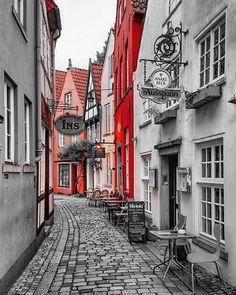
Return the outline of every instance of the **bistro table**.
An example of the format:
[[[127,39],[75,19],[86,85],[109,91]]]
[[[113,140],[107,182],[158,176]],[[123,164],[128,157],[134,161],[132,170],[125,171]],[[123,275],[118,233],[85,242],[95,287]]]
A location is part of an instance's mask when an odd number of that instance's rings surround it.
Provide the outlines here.
[[[113,200],[108,200],[104,201],[105,207],[106,205],[106,210],[108,213],[108,219],[111,220],[112,214],[115,211],[119,211],[121,205],[126,203],[128,201],[124,200],[117,199]]]
[[[153,268],[153,273],[155,273],[155,269],[160,266],[164,264],[167,264],[166,270],[164,276],[164,280],[166,276],[171,265],[174,264],[183,271],[183,268],[187,270],[187,268],[182,265],[177,259],[175,248],[176,241],[179,239],[185,239],[183,240],[191,239],[195,239],[196,237],[194,234],[187,232],[184,234],[179,234],[178,231],[172,230],[161,230],[159,231],[150,231],[150,233],[160,240],[168,240],[168,242],[169,256],[167,260],[165,260],[157,265]]]

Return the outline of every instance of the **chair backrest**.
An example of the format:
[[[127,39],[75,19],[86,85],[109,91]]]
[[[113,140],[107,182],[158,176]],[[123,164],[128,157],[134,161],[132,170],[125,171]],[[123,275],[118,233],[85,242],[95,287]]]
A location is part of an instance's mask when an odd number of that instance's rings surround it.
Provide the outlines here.
[[[177,224],[174,229],[177,230],[182,229],[186,229],[186,224],[187,216],[180,214],[178,223]]]
[[[101,191],[99,190],[95,190],[94,195],[96,196],[94,197],[99,197],[101,195]]]
[[[221,229],[221,225],[219,224],[215,224],[214,227],[213,232],[217,242],[217,245],[216,254],[219,259],[220,256],[220,245]]]
[[[103,189],[105,190],[102,190],[102,195],[104,196],[108,196],[109,192],[107,189]]]

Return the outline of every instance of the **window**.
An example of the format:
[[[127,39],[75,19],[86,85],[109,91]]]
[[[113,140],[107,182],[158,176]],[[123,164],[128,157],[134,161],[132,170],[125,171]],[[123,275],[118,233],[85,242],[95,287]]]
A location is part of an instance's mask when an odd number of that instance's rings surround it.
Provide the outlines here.
[[[171,77],[171,86],[170,84],[169,88],[179,88],[179,66],[177,65],[178,66],[173,66],[167,69]],[[178,104],[178,100],[174,99],[169,99],[166,104],[166,108],[169,108],[176,104]],[[174,60],[177,61],[179,61],[179,59]]]
[[[129,131],[127,127],[125,130],[125,149],[126,165],[126,190],[130,189],[129,188]]]
[[[70,165],[68,164],[59,164],[59,186],[62,187],[70,187]]]
[[[93,124],[91,128],[91,141],[94,142],[96,137],[96,135],[95,124]]]
[[[25,163],[29,164],[30,162],[30,105],[28,101],[25,101],[24,106],[24,135],[25,133],[24,143],[25,159]]]
[[[200,42],[200,87],[206,85],[220,77],[224,75],[225,71],[225,20],[223,20],[208,33]]]
[[[4,90],[5,110],[5,160],[7,161],[14,162],[15,146],[14,147],[15,141],[15,94],[15,90],[12,84],[7,80],[5,80],[4,86]]]
[[[67,107],[71,107],[72,105],[72,93],[70,92],[71,93],[67,93],[65,96],[65,106]]]
[[[87,138],[90,142],[91,140],[91,129],[89,125],[87,128]]]
[[[111,103],[107,104],[103,107],[105,107],[105,132],[107,132],[107,133],[111,131],[110,128],[111,127],[110,120],[110,104]]]
[[[111,57],[110,55],[108,59],[109,61],[109,77],[112,77],[114,74],[114,63],[113,65],[114,61],[114,56],[112,53]]]
[[[201,200],[201,230],[202,234],[213,237],[213,228],[215,224],[221,224],[221,239],[223,242],[225,238],[224,219],[224,183],[223,185],[224,173],[223,171],[224,167],[223,144],[219,143],[208,145],[201,148],[201,180],[200,184]]]
[[[142,192],[145,205],[145,209],[148,211],[151,211],[152,208],[151,205],[152,200],[151,189],[149,185],[149,177],[150,163],[151,159],[150,155],[148,155],[142,157],[143,163],[143,173],[142,178],[143,188],[143,192]]]
[[[65,143],[64,136],[63,134],[59,133],[59,135],[58,139],[59,137],[58,141],[58,145],[59,147],[63,147]]]
[[[100,141],[100,124],[101,123],[97,122],[96,127],[96,138],[94,138],[98,141]]]
[[[111,184],[112,182],[112,176],[111,163],[111,159],[110,154],[106,154],[106,180],[107,184]]]
[[[14,0],[14,9],[22,26],[25,28],[26,24],[26,0]]]
[[[72,136],[71,137],[71,144],[78,142],[77,141],[77,137],[78,136],[74,135]]]
[[[169,0],[169,14],[175,9],[180,2],[182,0]]]
[[[126,60],[125,69],[126,67],[125,72],[126,79],[125,80],[126,85],[125,90],[127,90],[129,86],[129,61],[128,48],[128,44],[127,42],[125,49],[125,54]]]
[[[146,121],[150,119],[152,114],[152,101],[149,99],[144,99],[143,102],[143,117],[144,121]]]

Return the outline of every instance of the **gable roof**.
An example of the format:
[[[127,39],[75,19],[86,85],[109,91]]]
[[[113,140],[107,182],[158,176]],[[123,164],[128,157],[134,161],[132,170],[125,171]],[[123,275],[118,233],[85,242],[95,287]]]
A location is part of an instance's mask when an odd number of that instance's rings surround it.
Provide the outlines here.
[[[101,102],[101,77],[103,66],[102,64],[94,63],[92,63],[91,66],[92,75],[95,89],[96,96],[98,104],[102,103]]]
[[[71,68],[70,70],[72,77],[73,81],[74,81],[77,92],[80,99],[83,105],[84,105],[86,93],[87,85],[88,74],[88,70],[77,68]]]
[[[66,75],[67,73],[64,71],[56,70],[55,72],[56,88],[56,102],[58,103],[60,99],[62,91],[65,81]]]

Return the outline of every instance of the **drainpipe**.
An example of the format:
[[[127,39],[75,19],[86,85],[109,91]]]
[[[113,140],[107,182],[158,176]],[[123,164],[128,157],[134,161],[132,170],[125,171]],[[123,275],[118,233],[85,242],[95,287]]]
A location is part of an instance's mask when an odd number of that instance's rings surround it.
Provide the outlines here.
[[[35,107],[36,129],[35,127],[36,135],[36,156],[35,161],[38,162],[40,161],[42,153],[42,141],[41,128],[42,120],[41,115],[42,117],[41,102],[41,25],[40,18],[41,0],[36,0],[35,3],[36,1],[35,10],[36,8],[35,15],[36,22],[35,25],[35,54],[36,58],[35,73],[35,80],[36,84],[35,91],[36,103]]]

